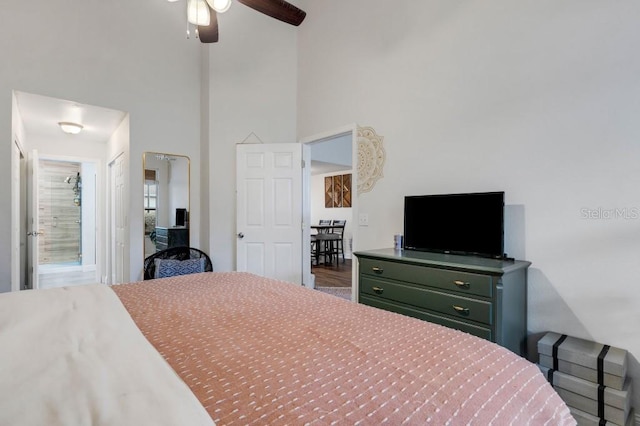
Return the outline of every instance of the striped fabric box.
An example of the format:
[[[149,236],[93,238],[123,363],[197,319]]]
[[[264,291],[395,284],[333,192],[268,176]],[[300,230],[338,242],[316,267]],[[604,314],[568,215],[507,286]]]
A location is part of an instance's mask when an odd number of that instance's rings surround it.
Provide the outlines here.
[[[540,369],[563,399],[573,409],[597,418],[601,418],[618,425],[625,425],[631,412],[632,381],[627,378],[623,390],[618,390],[604,386],[573,376],[541,366]]]
[[[545,367],[599,384],[619,390],[623,390],[627,369],[627,351],[622,349],[552,332],[548,332],[538,343],[539,363]]]
[[[627,367],[627,351],[606,345],[552,332],[548,332],[538,343],[539,367],[557,392],[569,407],[579,425],[615,425],[626,426],[629,422],[633,423],[632,392],[632,381],[626,377]]]
[[[602,422],[601,419],[596,416],[589,414],[575,408],[569,407],[572,415],[577,422],[579,426],[618,426],[614,422],[606,421]],[[635,426],[635,420],[634,410],[632,409],[629,414],[627,420],[625,424],[619,426]]]

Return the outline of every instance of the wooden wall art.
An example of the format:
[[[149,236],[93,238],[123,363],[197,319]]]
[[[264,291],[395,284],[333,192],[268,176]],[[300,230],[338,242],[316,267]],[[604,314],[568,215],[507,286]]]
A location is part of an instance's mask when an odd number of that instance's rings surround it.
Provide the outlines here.
[[[352,174],[344,174],[346,175],[325,176],[325,207],[328,208],[351,207],[351,190]]]

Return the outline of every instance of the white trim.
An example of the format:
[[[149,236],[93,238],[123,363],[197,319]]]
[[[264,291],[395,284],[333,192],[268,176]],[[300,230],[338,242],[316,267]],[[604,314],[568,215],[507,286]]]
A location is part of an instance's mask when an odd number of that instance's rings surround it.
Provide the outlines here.
[[[55,273],[70,272],[89,272],[96,271],[96,265],[71,265],[49,264],[40,265],[39,270],[39,274],[43,275]]]
[[[11,149],[11,172],[13,180],[14,167],[18,169],[19,179],[12,181],[11,188],[11,283],[11,291],[20,291],[20,279],[21,275],[20,268],[22,264],[21,233],[22,232],[21,223],[22,215],[26,215],[26,212],[21,210],[21,182],[27,177],[22,175],[20,158],[26,158],[23,147],[16,134],[13,138],[13,143]],[[17,148],[19,157],[17,163],[14,160],[14,146]]]
[[[310,145],[341,136],[351,133],[352,137],[352,188],[358,188],[357,171],[358,148],[357,141],[357,135],[358,123],[354,123],[306,137],[300,139],[300,143]],[[356,220],[358,216],[358,196],[357,191],[352,191],[352,220],[355,224],[352,228],[352,253],[357,248],[357,240],[358,228]],[[307,200],[305,205],[303,205],[303,217],[310,218],[309,191],[309,182],[303,183],[303,200]],[[356,301],[358,292],[357,267],[352,266],[352,293],[351,300]],[[305,223],[305,228],[303,232],[310,233],[310,224]],[[303,277],[303,282],[308,281],[313,281],[310,277]],[[302,262],[310,262],[310,258],[304,258]]]
[[[103,160],[98,158],[50,154],[40,154],[38,160],[43,160],[80,163],[90,163],[95,165],[96,182],[95,183],[95,209],[96,213],[95,222],[95,264],[86,266],[92,268],[85,271],[96,270],[96,282],[100,282],[107,266],[102,262],[103,254],[102,252],[105,245],[104,239],[108,239],[107,235],[103,230],[107,229],[106,223],[107,217],[105,213],[104,202],[105,193],[104,180],[104,167]]]
[[[310,136],[302,138],[299,143],[308,144],[318,143],[328,139],[332,139],[349,133],[353,133],[357,132],[358,125],[354,122],[353,124],[342,126],[336,129],[323,132]],[[357,146],[356,148],[356,154],[357,152]]]

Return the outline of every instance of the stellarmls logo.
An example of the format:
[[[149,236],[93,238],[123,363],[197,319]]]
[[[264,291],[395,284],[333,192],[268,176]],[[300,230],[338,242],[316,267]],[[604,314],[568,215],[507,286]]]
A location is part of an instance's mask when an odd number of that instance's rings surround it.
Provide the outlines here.
[[[582,220],[583,219],[612,220],[617,219],[631,220],[640,219],[640,208],[637,207],[606,209],[600,207],[595,209],[583,208],[580,211]]]

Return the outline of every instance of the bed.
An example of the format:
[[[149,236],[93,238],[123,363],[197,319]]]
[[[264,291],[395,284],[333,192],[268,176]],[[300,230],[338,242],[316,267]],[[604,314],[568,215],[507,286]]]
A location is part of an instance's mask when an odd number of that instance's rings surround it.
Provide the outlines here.
[[[497,345],[452,329],[358,304],[288,283],[244,273],[221,273],[212,272],[112,286],[95,285],[0,295],[0,424],[25,425],[135,424],[224,425],[426,424],[575,425],[567,407],[533,364]]]

